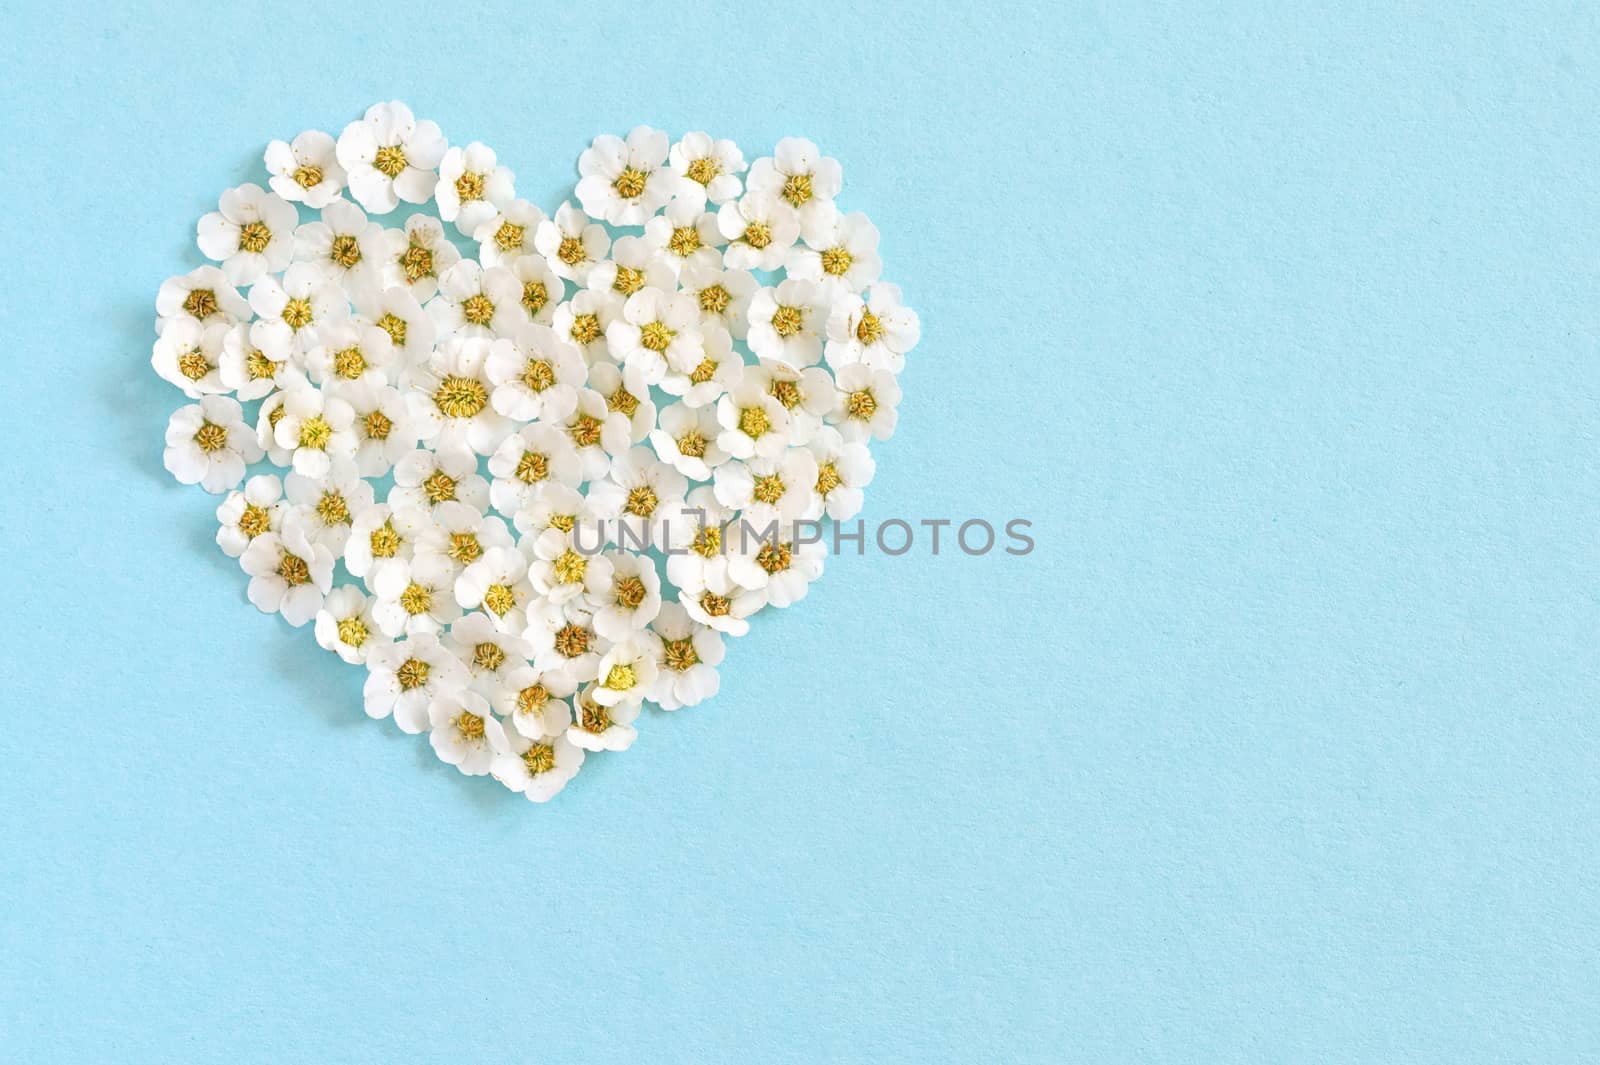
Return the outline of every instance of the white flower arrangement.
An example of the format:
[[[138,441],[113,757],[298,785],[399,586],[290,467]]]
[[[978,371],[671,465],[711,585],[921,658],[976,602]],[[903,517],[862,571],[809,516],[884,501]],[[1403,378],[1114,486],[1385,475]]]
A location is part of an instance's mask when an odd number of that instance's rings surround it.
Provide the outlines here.
[[[439,128],[397,101],[375,105],[336,138],[315,130],[266,147],[266,182],[229,189],[198,225],[198,248],[211,261],[160,286],[152,367],[189,399],[168,421],[164,463],[177,480],[219,495],[217,544],[246,571],[250,602],[298,627],[311,623],[319,646],[366,670],[364,710],[428,738],[441,760],[542,803],[562,789],[592,752],[627,750],[645,704],[672,712],[715,695],[727,638],[745,633],[754,613],[798,602],[825,568],[822,544],[798,536],[797,523],[853,517],[875,469],[867,444],[893,433],[906,353],[919,341],[919,321],[882,274],[878,232],[863,213],[840,213],[841,167],[809,141],[790,137],[750,164],[734,142],[691,131],[676,143],[650,127],[596,138],[579,160],[575,199],[549,215],[515,194],[513,174],[485,144],[449,145]]]

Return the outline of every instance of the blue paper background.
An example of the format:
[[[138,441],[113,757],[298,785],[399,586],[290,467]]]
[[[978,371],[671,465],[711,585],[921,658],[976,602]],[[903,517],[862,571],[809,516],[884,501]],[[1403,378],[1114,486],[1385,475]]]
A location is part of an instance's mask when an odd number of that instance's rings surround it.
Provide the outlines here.
[[[0,312],[6,610],[0,788],[0,1059],[9,1062],[1110,1062],[1600,1061],[1597,401],[1600,397],[1600,23],[1585,5],[1056,5],[427,5],[3,5]],[[560,800],[538,809],[435,763],[427,745],[361,715],[358,674],[244,601],[244,577],[212,544],[214,500],[161,470],[162,426],[181,398],[147,366],[159,281],[199,263],[192,226],[225,186],[256,179],[265,140],[344,124],[374,100],[399,96],[456,139],[490,142],[547,210],[574,182],[573,160],[592,135],[644,123],[734,136],[752,158],[787,133],[805,133],[846,163],[846,202],[876,219],[890,273],[924,317],[895,440],[882,448],[866,517],[1033,518],[1040,547],[1030,558],[838,558],[801,608],[766,618],[732,653],[715,703],[646,721],[628,756],[595,758]]]

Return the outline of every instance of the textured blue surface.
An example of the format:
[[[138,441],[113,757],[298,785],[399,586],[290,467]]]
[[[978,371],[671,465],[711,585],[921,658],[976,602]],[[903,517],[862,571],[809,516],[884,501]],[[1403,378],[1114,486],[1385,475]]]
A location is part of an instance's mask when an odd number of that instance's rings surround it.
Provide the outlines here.
[[[783,8],[375,4],[291,8],[3,6],[0,311],[6,609],[0,787],[0,1059],[11,1062],[829,1061],[1430,1062],[1600,1060],[1598,404],[1600,400],[1600,25],[1581,5],[1344,5],[1341,14],[1242,5],[886,7],[826,0]],[[560,800],[538,809],[435,762],[426,744],[361,715],[358,674],[245,602],[243,575],[212,546],[213,499],[162,472],[162,426],[179,397],[147,367],[157,284],[198,261],[192,226],[224,187],[255,178],[265,140],[341,123],[396,95],[458,139],[491,142],[531,196],[553,208],[590,136],[643,123],[731,135],[753,156],[789,132],[809,135],[846,164],[846,200],[880,225],[889,272],[924,316],[896,439],[881,449],[867,517],[1032,517],[1040,546],[1031,558],[839,558],[801,608],[766,618],[733,650],[714,704],[645,721],[632,753],[594,759]]]

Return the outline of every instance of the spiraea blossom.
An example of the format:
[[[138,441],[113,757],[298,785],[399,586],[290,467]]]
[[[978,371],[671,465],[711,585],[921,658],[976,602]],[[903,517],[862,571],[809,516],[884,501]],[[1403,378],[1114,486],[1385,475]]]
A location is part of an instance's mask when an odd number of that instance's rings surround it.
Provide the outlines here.
[[[176,479],[218,494],[216,543],[242,567],[249,603],[313,631],[317,645],[365,671],[363,709],[429,741],[440,761],[542,804],[564,789],[586,762],[627,750],[661,711],[697,706],[717,694],[728,639],[746,634],[757,615],[797,604],[825,569],[825,522],[854,518],[875,471],[870,445],[894,432],[906,359],[920,339],[920,321],[884,273],[879,234],[865,214],[844,209],[840,165],[809,140],[787,138],[749,164],[741,147],[710,132],[602,134],[580,155],[576,188],[553,212],[516,195],[509,160],[478,141],[452,146],[438,127],[397,101],[376,104],[335,137],[314,130],[268,144],[257,178],[225,192],[195,230],[206,260],[159,285],[151,367],[185,396],[168,422],[162,461]]]

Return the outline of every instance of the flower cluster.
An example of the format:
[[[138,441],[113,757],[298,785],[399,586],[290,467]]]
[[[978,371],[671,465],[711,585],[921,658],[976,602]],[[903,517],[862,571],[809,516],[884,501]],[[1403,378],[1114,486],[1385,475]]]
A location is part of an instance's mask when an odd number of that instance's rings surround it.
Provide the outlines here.
[[[675,143],[654,128],[598,137],[580,157],[576,198],[549,215],[515,193],[514,175],[485,144],[448,145],[438,126],[396,102],[377,104],[335,138],[315,130],[266,147],[267,185],[231,188],[198,224],[198,248],[215,263],[168,280],[158,292],[153,368],[192,400],[169,419],[164,465],[179,480],[221,495],[217,542],[247,573],[250,602],[314,633],[320,646],[366,669],[365,712],[429,737],[441,760],[543,802],[575,775],[588,752],[629,748],[645,700],[666,711],[697,704],[716,693],[725,638],[745,633],[756,611],[796,603],[823,571],[822,545],[795,534],[796,523],[854,517],[874,469],[867,442],[893,433],[903,359],[919,338],[918,319],[881,275],[877,231],[862,213],[840,211],[841,167],[807,140],[788,138],[750,165],[734,143],[691,132]],[[403,222],[380,221],[408,204]]]

